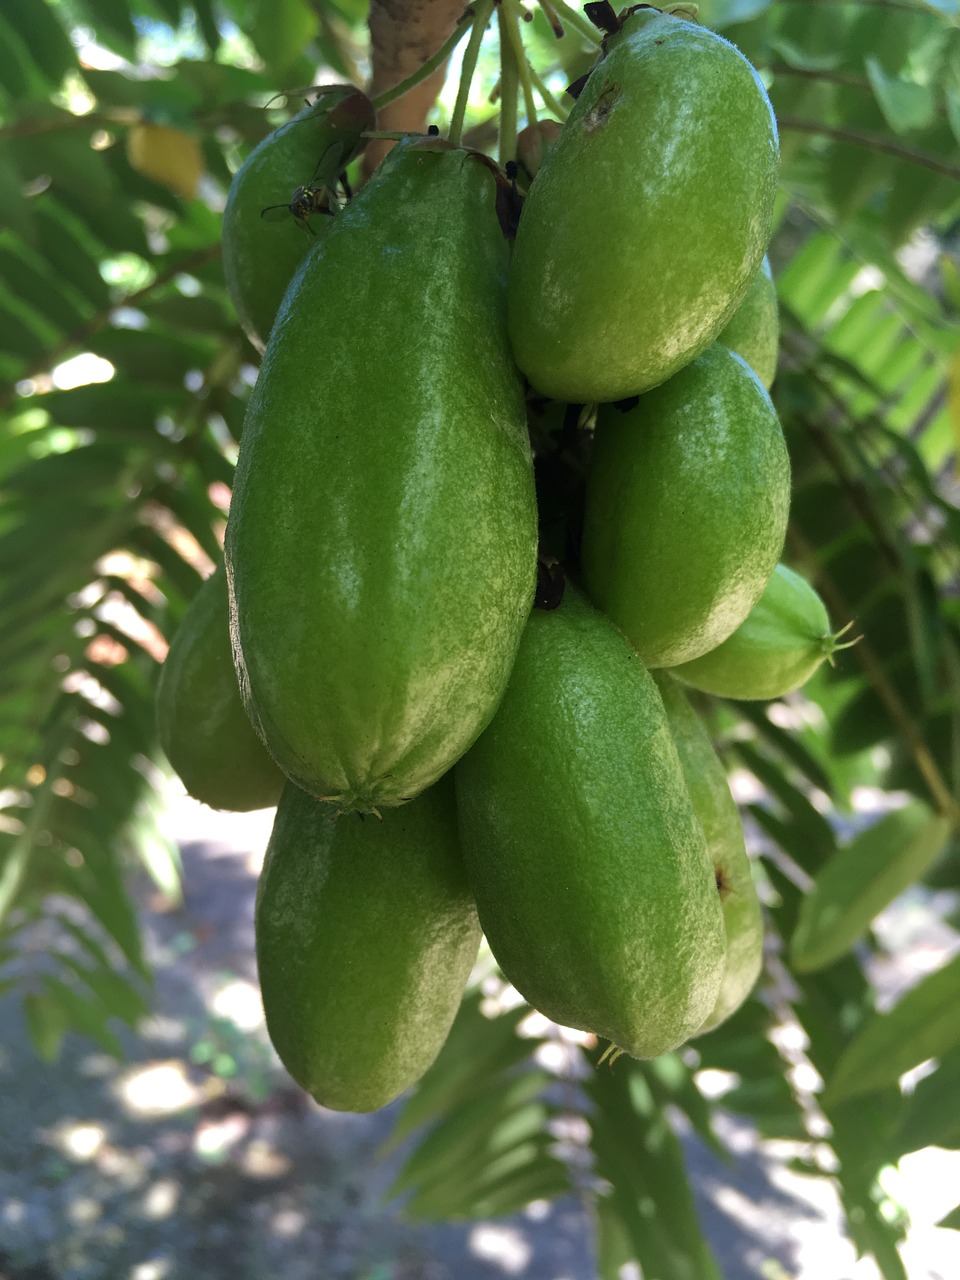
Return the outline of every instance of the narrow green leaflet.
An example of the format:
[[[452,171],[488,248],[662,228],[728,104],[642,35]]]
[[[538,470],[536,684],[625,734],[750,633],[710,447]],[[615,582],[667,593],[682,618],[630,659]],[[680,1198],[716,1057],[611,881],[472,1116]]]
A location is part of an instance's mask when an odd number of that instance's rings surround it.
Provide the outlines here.
[[[904,807],[888,814],[840,849],[816,876],[812,890],[805,896],[791,941],[790,953],[793,966],[801,972],[821,968],[843,955],[866,931],[874,917],[926,871],[942,851],[952,829],[948,820],[934,814],[924,802],[914,799]]]
[[[842,1054],[823,1094],[825,1105],[875,1091],[896,1082],[901,1075],[931,1058],[938,1058],[960,1043],[960,958],[959,954],[941,969],[925,978],[905,995],[890,1012],[872,1016]]]
[[[956,1230],[960,1230],[960,1205],[958,1205],[936,1224],[938,1227]]]
[[[900,1111],[897,1127],[893,1137],[893,1152],[896,1157],[932,1145],[950,1149],[960,1148],[960,1048],[956,1048],[942,1058],[936,1071],[920,1080]]]
[[[644,1275],[659,1280],[722,1280],[721,1274],[698,1222],[681,1147],[651,1086],[649,1065],[624,1058],[596,1067],[585,1088],[596,1106],[590,1122],[596,1173],[611,1184],[610,1194],[600,1197],[597,1204],[601,1280],[619,1280],[625,1262],[638,1261]]]

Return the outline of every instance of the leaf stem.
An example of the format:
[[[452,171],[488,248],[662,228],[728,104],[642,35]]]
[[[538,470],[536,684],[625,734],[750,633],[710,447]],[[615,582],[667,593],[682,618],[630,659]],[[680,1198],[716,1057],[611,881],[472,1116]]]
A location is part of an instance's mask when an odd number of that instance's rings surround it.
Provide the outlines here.
[[[467,9],[448,38],[435,53],[412,74],[374,98],[372,105],[377,112],[404,95],[428,78],[444,64],[466,33],[475,23],[477,11],[481,6],[476,6]]]
[[[593,45],[599,45],[601,38],[600,34],[579,11],[573,8],[562,0],[550,0],[550,7],[565,21]]]
[[[481,44],[494,7],[494,0],[478,0],[473,7],[473,15],[471,35],[463,59],[459,87],[448,134],[449,141],[456,146],[460,145],[471,84],[477,65]]]

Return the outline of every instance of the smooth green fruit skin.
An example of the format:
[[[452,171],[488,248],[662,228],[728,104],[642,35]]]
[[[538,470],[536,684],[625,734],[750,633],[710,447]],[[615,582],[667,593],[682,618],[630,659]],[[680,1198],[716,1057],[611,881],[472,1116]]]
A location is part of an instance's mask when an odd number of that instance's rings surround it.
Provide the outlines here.
[[[385,812],[382,822],[354,814],[340,815],[290,784],[282,795],[258,888],[255,917],[257,963],[268,1032],[281,1059],[293,1078],[321,1104],[334,1110],[368,1112],[386,1106],[423,1075],[444,1043],[478,952],[480,930],[458,844],[453,778],[446,778],[403,809]]]
[[[738,628],[719,646],[699,658],[675,667],[671,673],[690,686],[709,693],[740,700],[762,700],[780,697],[801,687],[834,649],[835,641],[825,606],[813,587],[803,578],[783,564],[778,564],[759,600]]]
[[[288,203],[297,187],[308,184],[324,151],[336,143],[326,119],[338,95],[326,95],[319,103],[309,106],[260,142],[233,177],[223,217],[222,256],[225,279],[241,325],[255,347],[262,353],[288,284],[317,238],[326,232],[330,218],[320,215],[309,219],[310,232],[298,224],[291,213],[269,222],[261,217],[264,208]],[[354,89],[345,86],[341,98],[360,97]]]
[[[656,686],[618,630],[569,588],[559,609],[531,614],[508,689],[493,722],[456,768],[461,841],[484,933],[505,976],[535,1008],[558,1023],[598,1033],[637,1058],[650,1058],[680,1045],[703,1024],[715,1005],[724,969],[724,921],[702,830],[694,812]]]
[[[692,803],[704,832],[723,912],[726,942],[726,961],[719,995],[712,1011],[696,1034],[714,1029],[740,1007],[753,989],[762,968],[763,936],[762,913],[745,846],[742,823],[727,782],[726,774],[702,721],[675,680],[666,672],[656,672],[653,676],[662,699]]]
[[[718,336],[717,341],[741,356],[755,372],[768,391],[776,375],[779,345],[779,316],[776,289],[769,262],[765,255],[760,270],[754,278],[742,303]]]
[[[772,108],[755,70],[735,47],[714,33],[682,19],[648,12],[631,16],[591,75],[530,189],[521,214],[510,274],[509,305],[510,337],[518,364],[540,393],[575,403],[616,401],[662,383],[712,342],[742,301],[764,255],[771,233],[779,163],[778,135]]]
[[[317,245],[291,287],[271,337],[247,414],[227,534],[234,645],[246,707],[280,766],[307,792],[359,811],[402,803],[446,772],[490,721],[506,684],[535,589],[537,516],[521,381],[509,355],[504,318],[506,249],[496,216],[494,178],[484,163],[460,150],[430,150],[400,145]],[[331,297],[343,303],[335,316],[328,310]]]
[[[781,428],[769,396],[745,362],[717,343],[667,383],[640,398],[627,414],[611,406],[600,411],[587,487],[582,550],[583,580],[590,598],[628,635],[647,667],[674,667],[718,646],[741,623],[761,595],[783,546],[790,499],[790,465]]]
[[[278,802],[285,780],[254,731],[242,704],[231,652],[226,574],[222,565],[202,585],[187,610],[162,667],[156,693],[156,713],[160,744],[190,795],[213,808],[242,812],[273,806]]]

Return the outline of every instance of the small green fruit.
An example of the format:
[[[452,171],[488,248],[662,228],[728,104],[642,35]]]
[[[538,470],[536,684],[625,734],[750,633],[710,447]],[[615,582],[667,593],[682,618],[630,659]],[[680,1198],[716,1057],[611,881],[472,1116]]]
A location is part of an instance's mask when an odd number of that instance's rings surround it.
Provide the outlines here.
[[[431,139],[426,145],[400,143],[316,245],[292,284],[271,336],[245,422],[226,541],[235,650],[239,655],[245,706],[287,776],[317,797],[365,812],[405,802],[447,771],[488,723],[504,690],[535,591],[537,548],[536,503],[521,381],[509,354],[505,328],[506,245],[497,218],[495,177],[478,157]],[[350,300],[332,316],[330,299]]]
[[[314,242],[327,228],[329,217],[317,216],[310,219],[309,230],[283,209],[298,188],[336,184],[340,174],[360,145],[360,133],[373,125],[373,111],[368,99],[350,85],[327,87],[319,99],[261,141],[233,177],[223,217],[222,256],[225,279],[243,330],[262,353],[287,286]],[[278,207],[279,219],[267,223],[261,215],[267,207]]]
[[[226,576],[222,564],[201,587],[188,607],[161,670],[156,697],[157,724],[161,746],[191,796],[214,808],[242,812],[276,805],[286,781],[257,736],[243,708],[231,651]]]
[[[754,987],[762,966],[763,930],[761,909],[745,847],[743,828],[723,768],[704,725],[675,680],[666,672],[656,672],[653,676],[661,696],[693,806],[703,828],[723,911],[726,940],[726,960],[720,992],[714,1007],[697,1034],[712,1030],[739,1008]]]
[[[790,494],[790,464],[776,412],[763,386],[742,359],[716,344],[664,385],[644,395],[629,413],[607,406],[599,414],[587,490],[582,552],[583,582],[594,603],[621,627],[648,667],[673,667],[718,646],[742,622],[763,591],[780,554],[785,534]]]
[[[770,388],[776,375],[779,343],[779,321],[777,295],[769,262],[765,255],[760,270],[755,277],[742,303],[728,323],[718,336],[717,341],[742,357],[752,368],[766,388]]]
[[[724,920],[701,827],[693,810],[657,687],[617,628],[569,589],[557,610],[531,614],[506,694],[492,723],[456,768],[461,841],[485,935],[505,975],[535,1008],[562,1024],[596,1032],[637,1058],[652,1057],[678,1046],[699,1028],[715,1006],[724,967]]]
[[[777,698],[802,686],[822,663],[846,645],[837,643],[843,632],[832,633],[825,606],[813,587],[800,575],[778,563],[761,596],[740,626],[720,645],[696,659],[673,668],[672,674],[694,688],[731,699],[756,700]]]
[[[289,784],[282,796],[258,888],[256,911],[257,962],[268,1032],[287,1070],[320,1104],[336,1110],[370,1112],[388,1104],[419,1079],[434,1060],[448,1034],[478,950],[480,930],[458,846],[453,779],[448,777],[404,808],[385,813],[382,822],[354,814],[341,815]]]
[[[522,210],[510,273],[509,306],[510,337],[519,366],[540,393],[573,403],[617,401],[660,384],[707,347],[736,310],[760,264],[770,238],[779,161],[777,130],[771,105],[756,71],[735,47],[714,33],[682,19],[647,10],[629,17],[591,74],[557,140],[544,159]]]

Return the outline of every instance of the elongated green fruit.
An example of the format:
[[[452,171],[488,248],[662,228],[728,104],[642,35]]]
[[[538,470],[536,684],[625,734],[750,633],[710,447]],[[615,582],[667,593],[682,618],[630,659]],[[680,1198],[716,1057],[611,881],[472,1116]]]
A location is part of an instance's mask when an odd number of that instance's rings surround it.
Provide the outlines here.
[[[734,699],[755,700],[777,698],[802,686],[822,663],[844,645],[837,643],[841,634],[832,632],[825,606],[813,587],[801,575],[778,563],[761,596],[739,627],[720,645],[696,659],[673,668],[672,673],[683,682],[703,691]]]
[[[651,1057],[677,1046],[699,1028],[715,1006],[724,968],[724,923],[713,871],[655,684],[617,628],[569,589],[559,609],[531,614],[507,691],[493,722],[456,768],[461,840],[484,932],[505,975],[535,1008],[560,1023],[596,1032],[637,1058]]]
[[[583,581],[594,603],[619,625],[649,667],[674,667],[714,648],[737,628],[759,598],[777,562],[785,535],[790,493],[789,459],[776,413],[762,385],[742,359],[716,344],[664,385],[647,394],[627,414],[608,406],[599,415],[587,488],[582,550]]]
[[[302,267],[278,318],[247,414],[227,535],[234,643],[247,708],[282,769],[311,794],[363,811],[401,803],[435,781],[459,758],[492,717],[506,684],[535,588],[537,530],[534,488],[521,385],[505,339],[504,282],[507,250],[496,217],[494,175],[476,156],[432,142],[430,150],[400,143],[374,179],[336,220]],[[334,318],[327,309],[330,298],[349,300]]]
[[[190,795],[213,808],[242,812],[276,805],[286,781],[257,736],[243,707],[231,653],[226,576],[222,564],[195,595],[173,640],[160,674],[156,698],[157,725],[161,746]]]
[[[481,934],[458,845],[453,779],[448,777],[403,809],[389,812],[379,821],[354,814],[339,815],[290,784],[283,793],[258,887],[256,910],[257,963],[268,1032],[288,1072],[322,1104],[336,1110],[370,1112],[386,1105],[419,1079],[435,1058],[448,1034],[478,950]]]
[[[726,941],[726,961],[720,990],[715,1006],[697,1034],[712,1030],[738,1009],[753,989],[762,967],[763,930],[761,909],[745,847],[743,828],[723,768],[704,725],[675,680],[667,672],[654,673],[693,806],[703,829],[723,912]]]
[[[628,17],[620,33],[606,41],[607,52],[590,75],[557,141],[545,157],[522,210],[510,274],[510,335],[518,364],[539,392],[569,402],[613,401],[639,393],[664,381],[711,343],[741,303],[764,255],[771,232],[779,162],[777,130],[772,108],[756,71],[735,47],[714,33],[682,19],[648,11]]]
[[[779,342],[779,321],[777,295],[769,262],[765,255],[760,270],[754,278],[742,303],[718,336],[717,341],[744,358],[768,390],[776,376]]]
[[[360,144],[360,133],[373,123],[373,110],[368,98],[350,85],[327,87],[318,99],[260,142],[234,176],[228,195],[222,230],[222,256],[225,279],[242,327],[258,350],[263,351],[284,293],[298,266],[331,219],[320,214],[299,221],[289,207],[298,188],[320,189],[325,185],[333,186]],[[261,214],[270,208],[267,222]]]

